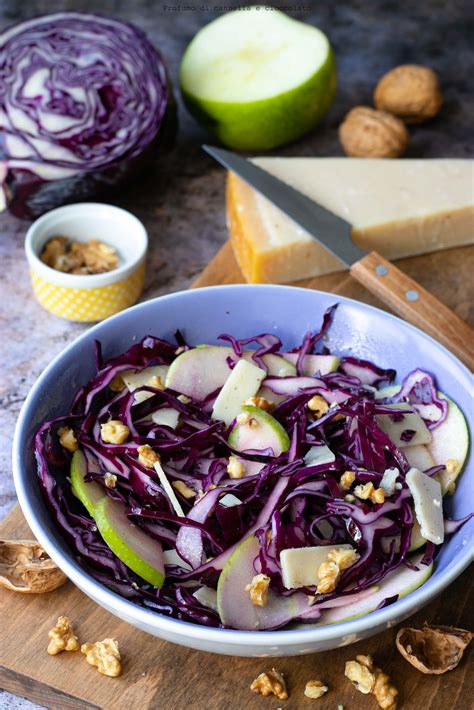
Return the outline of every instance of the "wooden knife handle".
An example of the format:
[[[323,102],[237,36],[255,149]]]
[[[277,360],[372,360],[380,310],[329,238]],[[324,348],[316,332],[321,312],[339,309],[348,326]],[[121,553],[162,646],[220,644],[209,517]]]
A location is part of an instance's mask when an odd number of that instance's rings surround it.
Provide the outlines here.
[[[442,344],[468,366],[470,370],[474,370],[474,329],[459,317],[455,313],[395,266],[374,251],[355,263],[351,269],[352,276],[400,316],[427,333]]]

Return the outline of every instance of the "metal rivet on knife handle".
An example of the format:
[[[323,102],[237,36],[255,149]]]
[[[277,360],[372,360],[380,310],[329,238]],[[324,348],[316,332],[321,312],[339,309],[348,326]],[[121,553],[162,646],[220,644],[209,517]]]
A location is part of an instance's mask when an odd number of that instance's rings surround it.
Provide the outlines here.
[[[407,290],[405,294],[406,299],[413,302],[418,300],[419,299],[419,295],[418,291],[414,290]]]
[[[375,268],[376,273],[380,276],[384,276],[387,275],[388,271],[388,268],[382,264],[378,264]]]

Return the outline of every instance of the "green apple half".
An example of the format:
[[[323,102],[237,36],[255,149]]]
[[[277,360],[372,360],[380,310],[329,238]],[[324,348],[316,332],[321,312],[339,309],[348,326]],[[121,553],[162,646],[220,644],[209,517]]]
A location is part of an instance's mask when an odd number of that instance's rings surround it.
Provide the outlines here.
[[[311,129],[327,111],[334,97],[336,86],[336,70],[333,54],[327,37],[318,29],[293,19],[273,8],[251,7],[225,14],[200,30],[185,51],[180,68],[180,84],[185,103],[196,119],[214,133],[222,143],[232,148],[242,150],[268,150],[296,139]]]

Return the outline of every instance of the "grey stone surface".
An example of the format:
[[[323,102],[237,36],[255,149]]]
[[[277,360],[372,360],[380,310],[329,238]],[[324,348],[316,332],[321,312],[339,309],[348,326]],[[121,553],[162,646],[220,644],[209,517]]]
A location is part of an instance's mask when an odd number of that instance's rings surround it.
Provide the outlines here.
[[[409,157],[467,157],[472,153],[473,77],[467,0],[436,0],[383,0],[339,2],[321,0],[317,2],[273,2],[274,6],[304,7],[291,11],[292,16],[316,24],[329,35],[335,51],[338,65],[339,83],[337,99],[323,123],[308,136],[276,152],[280,155],[326,156],[342,154],[337,139],[337,127],[345,112],[354,105],[370,103],[372,91],[379,76],[394,65],[410,62],[426,64],[440,72],[446,102],[439,117],[427,124],[413,128]],[[134,212],[146,225],[150,238],[148,270],[143,300],[185,288],[208,262],[226,237],[224,202],[224,174],[200,149],[200,143],[210,139],[179,104],[180,129],[175,151],[157,163],[151,174],[134,186],[115,194],[110,201]],[[0,214],[0,256],[1,261],[0,314],[0,518],[14,505],[15,497],[10,472],[10,453],[14,426],[21,404],[39,373],[63,347],[87,327],[66,322],[44,312],[32,296],[22,240],[29,223]],[[186,45],[197,30],[219,13],[212,8],[239,4],[207,2],[208,10],[200,10],[202,3],[195,3],[196,10],[178,11],[179,2],[150,0],[0,0],[0,29],[17,20],[59,10],[90,10],[132,21],[144,29],[166,57],[176,91],[179,60]],[[29,703],[0,691],[0,707],[15,710],[34,707]]]

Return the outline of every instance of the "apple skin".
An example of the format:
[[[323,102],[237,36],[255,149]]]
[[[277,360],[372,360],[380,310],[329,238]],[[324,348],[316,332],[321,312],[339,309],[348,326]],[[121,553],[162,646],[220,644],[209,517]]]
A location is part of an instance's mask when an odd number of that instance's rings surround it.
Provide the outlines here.
[[[358,618],[374,611],[385,598],[398,594],[401,599],[417,589],[424,584],[431,575],[433,571],[433,562],[422,571],[415,573],[411,570],[403,569],[397,569],[390,573],[380,584],[374,594],[355,603],[352,608],[356,612],[344,617],[344,607],[339,607],[324,611],[320,621],[316,622],[315,626],[322,626],[340,623]],[[401,574],[409,582],[404,589],[400,590],[398,585]],[[416,565],[420,561],[423,555],[421,554],[411,561]]]
[[[248,449],[261,449],[269,447],[273,448],[275,457],[279,455],[283,452],[289,449],[291,443],[287,433],[278,421],[272,416],[265,411],[257,407],[250,405],[242,405],[242,412],[247,413],[258,421],[261,426],[251,429],[246,425],[236,424],[229,435],[228,442],[235,449],[239,451],[244,451]],[[278,447],[275,451],[275,443]]]
[[[150,539],[139,527],[130,522],[126,515],[123,504],[108,497],[104,497],[94,508],[94,519],[101,535],[107,545],[120,560],[135,573],[146,581],[158,588],[162,586],[165,576],[163,553],[162,547],[159,541]]]
[[[186,106],[199,123],[210,130],[225,146],[238,150],[269,150],[295,140],[311,130],[321,119],[328,110],[334,98],[336,89],[336,66],[332,49],[328,46],[328,55],[325,61],[313,75],[301,85],[283,93],[257,101],[247,102],[221,102],[195,97],[185,89],[181,77],[181,91]],[[187,58],[185,53],[182,66]]]
[[[87,472],[86,460],[84,454],[81,450],[77,450],[73,455],[70,468],[71,484],[73,493],[82,503],[92,517],[94,517],[94,511],[95,505],[107,495],[104,489],[99,483],[93,481],[85,482],[84,478]]]
[[[262,630],[276,628],[283,626],[306,611],[310,608],[305,594],[299,592],[290,596],[282,596],[269,589],[267,603],[264,607],[255,606],[252,602],[246,587],[256,573],[253,566],[253,561],[258,554],[260,546],[258,540],[254,535],[250,535],[242,541],[228,559],[219,577],[217,589],[217,607],[222,623],[233,628],[241,630]]]

